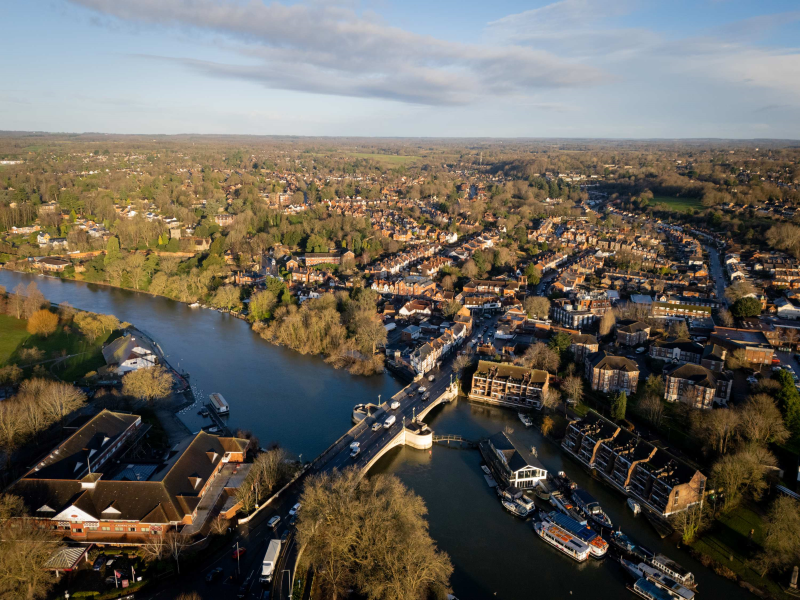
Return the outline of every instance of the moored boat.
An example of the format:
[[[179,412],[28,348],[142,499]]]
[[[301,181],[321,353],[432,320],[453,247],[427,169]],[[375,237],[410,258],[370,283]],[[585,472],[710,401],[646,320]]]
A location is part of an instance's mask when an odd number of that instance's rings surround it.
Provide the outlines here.
[[[591,522],[601,528],[606,528],[611,529],[613,526],[610,519],[604,511],[597,500],[585,490],[579,488],[572,491],[572,498],[580,513]]]
[[[644,573],[639,569],[639,564],[629,561],[624,558],[620,558],[620,563],[626,573],[632,577],[635,581],[644,577]]]
[[[527,427],[531,427],[533,424],[533,422],[528,415],[525,414],[520,412],[518,416],[522,423]]]
[[[644,563],[639,563],[638,568],[642,573],[645,578],[654,583],[659,587],[668,591],[673,594],[676,598],[684,600],[694,600],[695,592],[679,583],[661,571]]]
[[[553,511],[545,516],[545,519],[557,525],[573,535],[581,541],[589,546],[590,550],[591,556],[598,559],[603,558],[607,553],[609,545],[602,537],[586,526],[585,522],[579,522],[566,515]]]
[[[559,491],[555,491],[550,494],[549,503],[564,514],[580,522],[586,523],[586,520],[577,511],[570,501]]]
[[[640,578],[631,586],[627,588],[639,596],[648,600],[675,600],[675,597],[667,591],[659,587],[655,584],[645,578]]]
[[[584,543],[560,527],[545,520],[534,524],[534,530],[537,535],[547,543],[578,562],[584,562],[589,556],[591,552],[588,545]]]
[[[614,531],[609,534],[607,538],[611,546],[619,556],[638,562],[647,561],[655,555],[648,549],[633,542],[630,538],[620,531]]]
[[[541,479],[543,480],[538,481],[535,491],[537,497],[544,501],[549,501],[552,490],[550,485],[546,479]]]
[[[694,576],[690,571],[671,559],[662,554],[657,554],[647,561],[649,565],[654,567],[682,585],[693,590],[696,586]]]
[[[629,497],[626,503],[629,508],[630,508],[634,515],[636,515],[640,514],[641,510],[641,508],[640,504],[633,499]]]
[[[525,519],[529,515],[529,511],[523,506],[516,502],[503,499],[501,502],[506,511],[517,517]]]
[[[211,405],[219,415],[229,414],[229,406],[226,400],[221,394],[217,393],[212,393],[209,397],[211,401]]]
[[[201,306],[199,302],[196,302],[189,304],[189,307],[195,309],[193,308],[198,308]]]

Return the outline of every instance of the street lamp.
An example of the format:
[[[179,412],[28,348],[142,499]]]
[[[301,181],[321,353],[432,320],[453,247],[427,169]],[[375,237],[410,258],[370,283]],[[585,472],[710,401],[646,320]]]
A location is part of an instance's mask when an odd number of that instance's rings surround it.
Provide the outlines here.
[[[235,546],[236,550],[237,564],[237,578],[240,574],[240,559],[239,546],[239,542],[237,541]]]

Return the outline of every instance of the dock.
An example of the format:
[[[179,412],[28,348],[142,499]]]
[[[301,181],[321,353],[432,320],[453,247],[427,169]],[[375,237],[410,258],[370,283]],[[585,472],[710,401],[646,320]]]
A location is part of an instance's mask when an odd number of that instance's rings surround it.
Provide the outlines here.
[[[209,416],[216,426],[220,428],[220,435],[230,437],[232,434],[225,423],[216,411],[214,407],[210,402],[204,405],[207,410],[208,410]]]

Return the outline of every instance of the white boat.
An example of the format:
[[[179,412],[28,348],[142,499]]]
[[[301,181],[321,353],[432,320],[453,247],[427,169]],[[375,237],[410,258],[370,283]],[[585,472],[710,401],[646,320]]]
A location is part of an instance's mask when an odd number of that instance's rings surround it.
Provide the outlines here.
[[[649,564],[667,575],[671,578],[687,588],[693,588],[696,586],[693,574],[687,569],[683,567],[671,559],[662,554],[657,554],[648,561]]]
[[[532,427],[533,423],[529,416],[525,414],[520,412],[518,416],[522,423],[527,427]]]
[[[659,587],[668,591],[681,600],[694,600],[695,592],[682,585],[661,571],[644,563],[641,563],[637,566],[643,577],[654,583]]]
[[[588,559],[590,552],[589,546],[576,538],[557,525],[545,521],[535,523],[534,530],[539,537],[549,544],[568,556],[579,562],[583,562]]]
[[[640,504],[630,497],[627,501],[627,506],[630,508],[634,515],[636,515],[640,514],[641,510],[641,508]]]
[[[189,304],[189,307],[195,309],[193,308],[198,308],[201,306],[199,302],[196,302]]]
[[[487,465],[481,465],[481,468],[486,475],[491,475],[491,472]]]
[[[633,586],[628,586],[628,589],[632,591],[637,595],[646,600],[673,600],[676,598],[667,591],[660,588],[655,584],[645,578],[640,578],[635,582]]]
[[[502,500],[502,504],[505,509],[511,514],[520,518],[526,518],[530,512],[522,506],[517,503],[513,501],[506,500]]]
[[[221,394],[217,393],[212,393],[209,397],[211,401],[211,404],[215,410],[219,415],[228,414],[229,412],[229,406],[227,402]]]

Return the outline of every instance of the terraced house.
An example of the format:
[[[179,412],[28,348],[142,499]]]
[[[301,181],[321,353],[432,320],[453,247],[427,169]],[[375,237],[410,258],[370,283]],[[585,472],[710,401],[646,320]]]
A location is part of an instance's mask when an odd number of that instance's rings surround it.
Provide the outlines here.
[[[470,398],[484,402],[504,406],[527,408],[540,408],[542,404],[541,397],[547,391],[549,384],[549,374],[545,371],[517,366],[506,363],[495,363],[487,361],[480,361],[477,370],[473,376]]]
[[[248,440],[218,437],[202,432],[185,440],[160,460],[126,459],[126,453],[146,430],[139,416],[104,410],[89,421],[10,487],[8,493],[21,497],[32,518],[61,537],[74,541],[102,544],[142,544],[155,535],[161,535],[170,529],[180,529],[185,533],[200,533],[213,508],[221,509],[232,499],[227,491],[234,487],[240,468],[244,474],[248,466],[238,464],[244,461]]]
[[[656,447],[591,410],[584,418],[571,421],[561,446],[577,460],[596,473],[605,481],[623,493],[636,499],[648,508],[664,517],[685,510],[701,501],[705,488],[707,479],[701,472],[676,458],[664,450]]]

